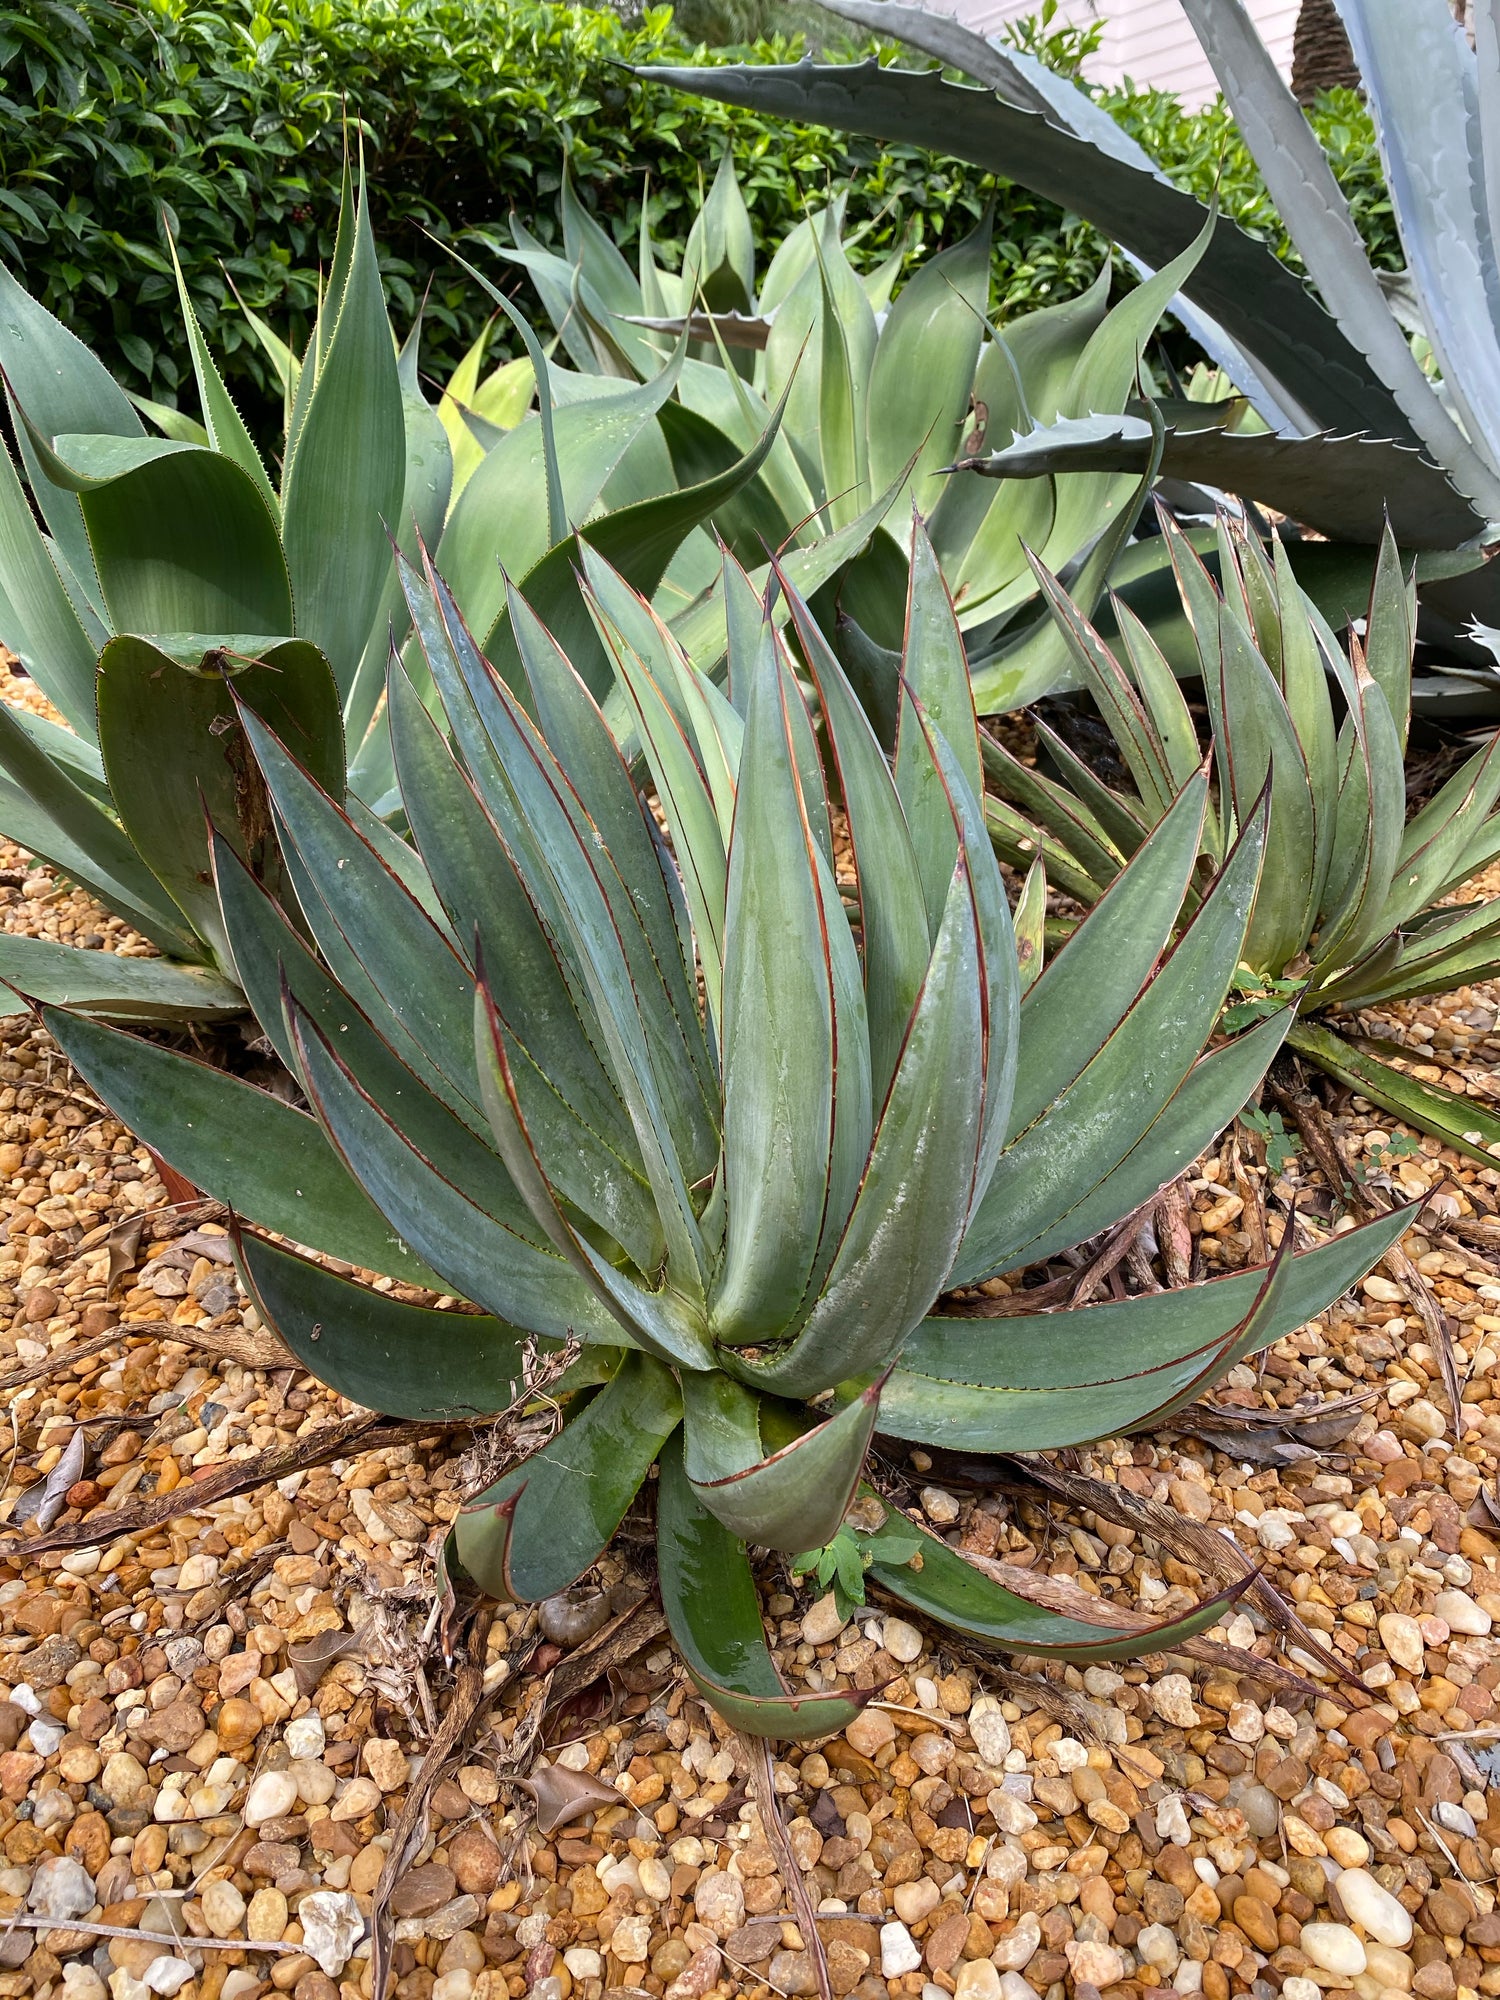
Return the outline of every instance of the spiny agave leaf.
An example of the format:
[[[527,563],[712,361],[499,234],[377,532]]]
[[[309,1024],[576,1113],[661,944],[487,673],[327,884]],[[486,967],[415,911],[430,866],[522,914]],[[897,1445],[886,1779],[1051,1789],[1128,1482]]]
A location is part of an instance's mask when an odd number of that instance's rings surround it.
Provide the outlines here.
[[[684,1468],[680,1441],[673,1437],[662,1450],[658,1491],[658,1564],[663,1606],[674,1641],[696,1687],[726,1721],[749,1734],[796,1740],[827,1735],[845,1729],[872,1696],[875,1689],[792,1695],[783,1684],[765,1642],[758,1597],[743,1546],[695,1497]]]
[[[626,1353],[617,1372],[551,1442],[463,1507],[455,1523],[454,1545],[463,1568],[482,1589],[504,1601],[539,1602],[573,1584],[604,1552],[657,1456],[680,1420],[682,1405],[677,1382],[668,1369],[647,1355]]]
[[[338,1154],[403,1240],[444,1274],[436,1286],[469,1298],[501,1318],[552,1338],[581,1337],[611,1346],[621,1341],[617,1324],[547,1242],[495,1156],[489,1154],[456,1121],[448,1120],[445,1137],[455,1153],[467,1137],[460,1160],[475,1193],[447,1179],[440,1166],[407,1137],[404,1125],[412,1106],[401,1105],[401,1129],[336,1053],[311,1016],[288,992],[285,999],[297,1069],[309,1099]]]
[[[1378,543],[1388,516],[1402,547],[1440,549],[1467,542],[1475,533],[1475,510],[1440,468],[1418,448],[1375,436],[1325,431],[1303,437],[1171,426],[1164,429],[1161,475],[1246,495],[1340,539]],[[959,459],[959,470],[999,480],[1044,478],[1084,471],[1137,472],[1149,460],[1151,424],[1139,416],[1098,414],[1064,419],[1042,426],[984,457]]]
[[[525,1336],[492,1316],[437,1310],[404,1302],[355,1283],[253,1232],[242,1231],[237,1238],[238,1266],[259,1313],[303,1365],[324,1382],[366,1408],[415,1421],[460,1421],[493,1417],[516,1401],[525,1381]]]
[[[1181,792],[1140,849],[1131,866],[1118,876],[1052,961],[1022,1004],[1016,1090],[1011,1111],[1012,1136],[1027,1130],[1077,1077],[1107,1042],[1144,989],[1170,939],[1197,861],[1207,790],[1207,774],[1201,770]]]
[[[959,857],[928,972],[878,1125],[857,1199],[820,1295],[797,1338],[775,1359],[753,1362],[721,1357],[740,1378],[778,1393],[812,1396],[855,1373],[878,1371],[894,1358],[945,1282],[968,1218],[981,1142],[985,1084],[979,936],[966,856]]]
[[[179,633],[291,633],[295,629],[287,564],[271,509],[257,484],[238,464],[217,452],[126,439],[61,436],[55,442],[68,465],[99,465],[80,497],[94,571],[114,631],[149,636]]]
[[[550,1179],[524,1115],[503,1031],[480,965],[475,1000],[475,1040],[481,1088],[497,1148],[530,1213],[602,1308],[614,1316],[636,1344],[664,1360],[693,1367],[710,1366],[711,1354],[701,1329],[701,1316],[688,1300],[646,1290],[597,1251],[571,1222]]]
[[[33,999],[113,1021],[153,1025],[172,1025],[243,1016],[245,1001],[240,989],[203,966],[177,964],[168,959],[131,957],[55,944],[43,939],[0,935],[0,982]]]
[[[446,1283],[406,1244],[340,1162],[314,1120],[277,1098],[193,1059],[55,1007],[43,1007],[43,1022],[76,1068],[125,1123],[190,1182],[256,1224],[315,1249],[415,1285],[442,1291]]]
[[[953,750],[958,766],[976,798],[984,797],[979,738],[965,654],[948,589],[929,538],[918,517],[914,518],[903,659],[905,678],[916,700]]]
[[[236,462],[257,485],[273,517],[279,519],[279,504],[259,455],[208,348],[183,276],[173,231],[167,229],[167,242],[207,434],[207,443]]]
[[[31,851],[47,857],[128,919],[134,927],[171,955],[192,959],[200,955],[197,940],[117,822],[103,811],[31,737],[8,706],[0,703],[0,766],[15,783],[15,799],[0,802],[21,806],[21,818],[12,809],[3,816],[10,837],[25,839]]]
[[[711,1374],[684,1373],[684,1465],[697,1500],[742,1542],[793,1552],[831,1542],[855,1493],[876,1423],[881,1384],[876,1382],[849,1401],[839,1414],[804,1431],[780,1449],[765,1455],[756,1420],[758,1399],[717,1370]]]
[[[1159,1624],[1123,1607],[1100,1602],[1098,1621],[1067,1614],[1005,1588],[923,1526],[892,1511],[880,1529],[856,1538],[870,1561],[870,1578],[905,1604],[940,1623],[1021,1653],[1078,1661],[1110,1659],[1163,1650],[1215,1624],[1249,1584],[1249,1577],[1183,1616]],[[1025,1576],[1040,1597],[1065,1595],[1027,1572],[1004,1566],[1018,1581]],[[1090,1601],[1076,1590],[1066,1595],[1081,1608]],[[910,1552],[912,1540],[918,1542],[919,1570]],[[884,1547],[892,1549],[892,1559],[881,1558]]]
[[[1500,1146],[1500,1118],[1474,1100],[1403,1073],[1377,1057],[1367,1054],[1318,1021],[1299,1021],[1288,1036],[1288,1044],[1314,1065],[1399,1119],[1435,1136],[1469,1158],[1491,1164],[1500,1154],[1490,1150]]]
[[[100,751],[116,809],[136,849],[199,935],[210,941],[222,967],[232,962],[208,868],[205,816],[220,827],[257,874],[275,881],[282,871],[267,801],[252,764],[235,703],[244,703],[298,753],[326,789],[343,792],[343,738],[337,691],[326,660],[310,642],[292,640],[267,649],[263,657],[245,664],[223,654],[207,654],[198,670],[184,669],[143,638],[121,637],[111,641],[100,656],[97,691]]]
[[[342,694],[349,690],[377,612],[390,566],[389,531],[398,531],[406,472],[406,444],[401,389],[361,173],[357,215],[341,217],[340,239],[348,239],[347,281],[309,393],[310,371],[303,370],[301,408],[291,437],[283,489],[284,541],[298,609],[297,631],[317,644],[328,659]]]
[[[0,451],[0,565],[6,580],[2,639],[20,658],[30,676],[87,742],[94,736],[93,677],[98,648],[105,634],[95,619],[90,627],[70,598],[45,539],[40,532],[8,451]]]
[[[1153,1408],[1165,1375],[1202,1354],[1215,1353],[1255,1309],[1264,1273],[1246,1270],[1189,1286],[1078,1309],[1010,1316],[1001,1321],[931,1315],[911,1338],[882,1398],[881,1429],[891,1435],[979,1450],[1049,1449],[1129,1427],[1095,1405],[1095,1395],[1113,1395],[1138,1374],[1141,1388],[1121,1394],[1116,1416],[1134,1399],[1139,1413]],[[1254,1330],[1257,1346],[1266,1346],[1327,1308],[1367,1271],[1408,1226],[1410,1212],[1401,1209],[1289,1259],[1284,1289]],[[1124,1360],[1132,1376],[1119,1375]]]
[[[717,314],[696,311],[685,314],[663,316],[627,315],[627,323],[653,331],[660,331],[678,337],[685,331],[694,342],[711,342],[717,337],[726,347],[763,351],[769,338],[773,321],[772,317],[731,311]]]

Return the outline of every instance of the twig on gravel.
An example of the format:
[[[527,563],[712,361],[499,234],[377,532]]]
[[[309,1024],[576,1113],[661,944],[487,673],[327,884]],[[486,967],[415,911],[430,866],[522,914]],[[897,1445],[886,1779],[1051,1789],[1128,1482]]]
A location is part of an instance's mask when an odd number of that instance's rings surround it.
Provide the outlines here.
[[[129,1927],[105,1925],[82,1919],[58,1919],[26,1914],[19,1914],[2,1920],[7,1928],[53,1931],[71,1931],[93,1936],[151,1942],[173,1950],[196,1949],[254,1950],[270,1953],[301,1953],[305,1947],[300,1943],[206,1936],[162,1934]]]
[[[185,1482],[168,1494],[154,1494],[136,1509],[60,1526],[27,1541],[0,1547],[0,1558],[11,1563],[60,1548],[91,1547],[155,1527],[180,1516],[196,1513],[219,1501],[251,1491],[349,1454],[412,1441],[414,1436],[448,1429],[448,1425],[414,1425],[377,1416],[365,1416],[319,1427],[306,1437],[263,1451],[252,1458],[226,1462],[202,1478]]]
[[[428,1799],[447,1763],[469,1734],[485,1706],[484,1682],[486,1643],[495,1607],[482,1603],[469,1624],[465,1658],[459,1669],[450,1703],[409,1786],[372,1899],[370,1923],[373,2000],[384,2000],[390,1970],[389,1899],[396,1883],[423,1842],[428,1827]]]
[[[752,1789],[759,1809],[762,1829],[774,1853],[796,1915],[797,1924],[811,1961],[819,2000],[834,2000],[826,1950],[818,1929],[816,1908],[792,1847],[775,1792],[774,1767],[768,1738],[751,1737],[740,1731],[740,1742],[749,1759]]]

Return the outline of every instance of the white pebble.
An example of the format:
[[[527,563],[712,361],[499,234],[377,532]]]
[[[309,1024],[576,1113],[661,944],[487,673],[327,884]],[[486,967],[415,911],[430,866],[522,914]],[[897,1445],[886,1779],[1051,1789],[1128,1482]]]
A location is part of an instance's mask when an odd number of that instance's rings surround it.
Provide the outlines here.
[[[883,1622],[882,1643],[885,1650],[899,1662],[909,1664],[920,1656],[922,1649],[922,1638],[920,1632],[908,1622],[896,1617],[887,1617]]]
[[[194,1976],[194,1969],[187,1961],[164,1953],[148,1963],[143,1976],[144,1983],[150,1992],[166,1997],[174,1995]]]
[[[264,1771],[254,1780],[249,1789],[243,1810],[243,1817],[247,1826],[254,1828],[266,1822],[289,1814],[296,1803],[298,1794],[296,1777],[288,1771]]]
[[[1359,1925],[1380,1944],[1401,1950],[1409,1943],[1413,1934],[1413,1919],[1401,1903],[1363,1868],[1344,1869],[1337,1878],[1337,1890],[1340,1902],[1351,1922]]]
[[[900,1977],[919,1968],[922,1961],[922,1955],[904,1923],[895,1921],[882,1924],[880,1931],[881,1955],[881,1975],[888,1979]]]
[[[1327,1922],[1311,1922],[1303,1925],[1300,1935],[1300,1947],[1305,1956],[1323,1970],[1352,1979],[1366,1971],[1366,1955],[1363,1945],[1349,1926]]]
[[[1491,1630],[1492,1618],[1475,1601],[1460,1590],[1453,1589],[1439,1592],[1434,1601],[1434,1613],[1446,1622],[1451,1631],[1467,1636],[1487,1636]]]

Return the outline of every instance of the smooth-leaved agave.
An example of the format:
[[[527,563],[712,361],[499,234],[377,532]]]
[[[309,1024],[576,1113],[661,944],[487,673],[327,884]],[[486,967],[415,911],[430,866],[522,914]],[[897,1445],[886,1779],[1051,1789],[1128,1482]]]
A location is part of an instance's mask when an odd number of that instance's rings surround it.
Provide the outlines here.
[[[508,1598],[548,1599],[596,1561],[655,1466],[662,1601],[694,1681],[737,1725],[776,1736],[837,1730],[863,1696],[785,1691],[764,1643],[746,1547],[800,1551],[833,1538],[859,1486],[872,1431],[990,1451],[1078,1442],[1170,1412],[1232,1361],[1319,1311],[1378,1258],[1405,1218],[1375,1224],[1269,1267],[1062,1316],[931,1317],[936,1299],[1105,1231],[1179,1175],[1252,1094],[1286,1027],[1278,1018],[1205,1052],[1242,949],[1261,865],[1265,815],[1253,811],[1175,948],[1169,936],[1198,860],[1208,778],[1196,768],[1111,889],[1047,967],[1026,939],[1025,973],[983,814],[979,739],[960,637],[929,543],[915,538],[898,737],[889,761],[803,600],[789,597],[801,668],[742,571],[729,567],[729,671],[722,687],[696,673],[646,601],[585,545],[582,588],[616,681],[603,709],[519,595],[508,606],[520,664],[512,685],[485,662],[432,565],[402,569],[437,703],[430,712],[397,657],[387,687],[395,760],[414,844],[394,865],[259,718],[245,714],[301,912],[279,911],[224,839],[214,843],[218,891],[239,977],[315,1115],[157,1045],[52,1007],[45,1018],[88,1082],[177,1169],[245,1216],[243,1267],[263,1312],[306,1366],[363,1403],[418,1419],[504,1411],[524,1378],[523,1342],[581,1350],[551,1391],[568,1405],[558,1437],[464,1507],[447,1546],[451,1569]],[[1218,1602],[1146,1631],[1125,1617],[1061,1615],[1007,1589],[867,1494],[856,1541],[876,1583],[902,1602],[1005,1646],[1085,1660],[1168,1643],[1218,1616]],[[263,1233],[473,1301],[475,1313],[432,1310],[347,1280]]]
[[[1404,765],[1410,710],[1417,595],[1387,531],[1361,638],[1351,633],[1348,654],[1297,586],[1279,536],[1266,545],[1238,519],[1219,519],[1217,584],[1197,550],[1163,511],[1162,520],[1211,721],[1217,770],[1217,812],[1205,817],[1205,863],[1214,866],[1269,786],[1266,868],[1244,947],[1238,1018],[1294,1001],[1299,1015],[1287,1039],[1300,1053],[1391,1112],[1484,1161],[1500,1141],[1500,1121],[1470,1100],[1406,1074],[1317,1016],[1443,991],[1500,974],[1500,900],[1445,901],[1500,854],[1500,737],[1489,739],[1408,821]],[[1109,648],[1040,564],[1037,572],[1080,675],[1112,732],[1133,787],[1113,789],[1043,721],[1036,726],[1048,772],[1029,768],[997,741],[985,739],[991,829],[1002,855],[1026,864],[1040,852],[1049,880],[1088,906],[1096,902],[1165,813],[1202,755],[1189,706],[1149,629],[1121,606],[1119,646]]]

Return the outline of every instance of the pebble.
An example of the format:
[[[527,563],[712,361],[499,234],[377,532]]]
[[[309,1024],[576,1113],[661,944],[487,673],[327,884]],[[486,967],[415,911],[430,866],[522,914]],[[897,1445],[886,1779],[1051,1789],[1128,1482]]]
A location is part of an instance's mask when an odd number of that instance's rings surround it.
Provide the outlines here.
[[[194,1978],[194,1968],[188,1961],[169,1954],[158,1955],[148,1964],[142,1976],[144,1984],[148,1990],[168,2000]]]
[[[1162,1676],[1152,1688],[1151,1697],[1155,1712],[1165,1721],[1175,1726],[1189,1729],[1197,1727],[1197,1712],[1192,1696],[1192,1687],[1187,1677],[1179,1672]]]
[[[61,1920],[85,1917],[94,1908],[96,1899],[93,1881],[78,1861],[70,1856],[48,1856],[41,1860],[32,1879],[27,1907],[36,1915]]]
[[[922,1635],[919,1630],[908,1622],[896,1617],[888,1617],[883,1621],[881,1642],[884,1650],[899,1663],[910,1664],[920,1657],[923,1647]]]
[[[988,1959],[964,1961],[957,1969],[954,1989],[956,2000],[1000,2000],[1002,1989],[1001,1974]]]
[[[209,1883],[202,1892],[201,1903],[205,1920],[214,1936],[227,1939],[236,1933],[245,1920],[247,1907],[246,1899],[232,1882],[220,1879]]]
[[[1358,1925],[1380,1944],[1398,1949],[1406,1946],[1413,1936],[1413,1918],[1395,1897],[1362,1868],[1351,1868],[1339,1873],[1336,1885],[1340,1901],[1351,1922]]]
[[[297,1801],[297,1782],[294,1775],[284,1770],[262,1771],[252,1782],[243,1805],[243,1816],[246,1826],[253,1828],[291,1813]]]
[[[1302,1925],[1299,1942],[1302,1952],[1315,1965],[1326,1971],[1352,1979],[1366,1970],[1366,1953],[1363,1945],[1353,1930],[1346,1925],[1329,1922],[1309,1922]]]
[[[1492,1620],[1489,1613],[1462,1591],[1451,1589],[1438,1592],[1434,1600],[1434,1613],[1446,1623],[1451,1631],[1468,1636],[1487,1636],[1491,1630]]]
[[[888,1979],[900,1977],[917,1969],[921,1963],[922,1955],[905,1923],[900,1920],[882,1924],[880,1931],[881,1974]]]
[[[726,1870],[707,1870],[699,1879],[694,1890],[694,1903],[698,1921],[717,1933],[720,1938],[727,1938],[744,1924],[745,1902],[743,1883]]]
[[[1378,1618],[1377,1627],[1382,1645],[1389,1656],[1396,1664],[1414,1673],[1422,1673],[1424,1666],[1424,1642],[1420,1626],[1415,1618],[1403,1613],[1387,1612]]]
[[[1071,1939],[1064,1944],[1064,1951],[1074,1982],[1086,1982],[1101,1989],[1118,1983],[1124,1976],[1124,1961],[1119,1951],[1108,1943]]]
[[[1011,1748],[1011,1732],[999,1705],[992,1697],[983,1697],[971,1706],[968,1715],[969,1730],[977,1752],[984,1763],[996,1767],[1002,1765]]]
[[[829,1643],[836,1638],[846,1623],[844,1615],[840,1612],[834,1592],[830,1591],[813,1603],[804,1615],[801,1624],[802,1639],[809,1644],[815,1646]]]
[[[991,1955],[992,1961],[1001,1971],[1021,1972],[1028,1965],[1041,1947],[1041,1928],[1040,1919],[1035,1912],[1029,1910],[1022,1913],[1013,1930],[1001,1939]]]
[[[338,1978],[354,1946],[364,1935],[365,1921],[354,1894],[320,1890],[302,1897],[298,1907],[298,1918],[302,1926],[304,1948],[330,1978]]]

